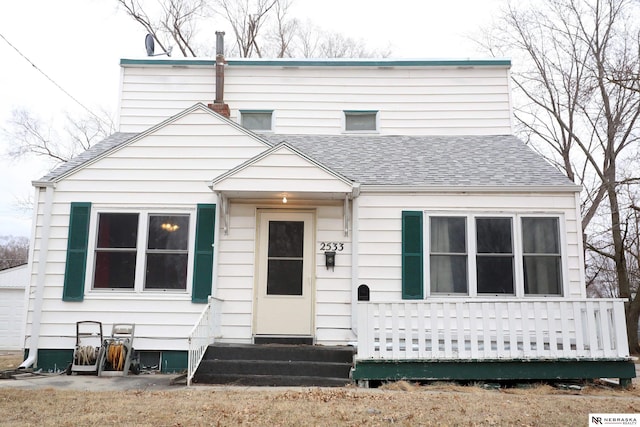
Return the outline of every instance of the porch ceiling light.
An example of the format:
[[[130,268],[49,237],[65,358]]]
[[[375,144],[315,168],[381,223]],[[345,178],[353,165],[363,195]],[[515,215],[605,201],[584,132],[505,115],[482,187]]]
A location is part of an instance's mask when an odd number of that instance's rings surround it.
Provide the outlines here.
[[[283,204],[286,204],[288,201],[286,196],[283,196],[282,201]]]

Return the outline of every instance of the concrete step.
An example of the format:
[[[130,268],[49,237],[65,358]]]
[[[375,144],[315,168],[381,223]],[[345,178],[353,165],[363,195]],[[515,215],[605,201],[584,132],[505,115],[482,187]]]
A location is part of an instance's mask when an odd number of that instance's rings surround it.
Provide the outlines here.
[[[237,360],[285,360],[308,361],[330,362],[341,363],[352,363],[355,350],[349,346],[325,346],[303,345],[265,344],[213,344],[208,347],[205,354],[204,359]]]
[[[350,373],[353,363],[354,351],[353,347],[334,347],[303,345],[261,344],[215,344],[209,346],[194,376],[193,383],[208,384],[230,384],[260,386],[343,386],[350,383]]]
[[[351,380],[347,378],[332,378],[324,377],[302,376],[246,375],[238,375],[216,374],[209,373],[195,376],[193,382],[195,384],[218,384],[231,385],[254,386],[270,386],[291,387],[295,386],[300,387],[343,387],[350,384]]]

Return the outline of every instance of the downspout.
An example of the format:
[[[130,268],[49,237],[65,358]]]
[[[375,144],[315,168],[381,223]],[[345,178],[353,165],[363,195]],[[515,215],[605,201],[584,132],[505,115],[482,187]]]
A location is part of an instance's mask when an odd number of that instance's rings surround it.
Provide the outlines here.
[[[358,328],[357,324],[358,314],[358,294],[357,290],[359,285],[359,212],[359,186],[352,192],[351,213],[351,224],[352,228],[351,237],[351,258],[352,271],[351,300],[351,326],[352,332],[357,339]]]
[[[22,369],[30,367],[37,362],[37,356],[40,333],[46,269],[46,263],[48,255],[48,248],[50,237],[52,207],[54,191],[54,183],[37,183],[36,186],[40,188],[45,187],[45,202],[43,214],[43,228],[40,240],[40,245],[38,261],[38,268],[36,280],[36,285],[31,328],[31,335],[28,358],[18,367]],[[35,249],[35,224],[34,226],[33,244]],[[33,217],[37,217],[37,204],[34,208],[36,212]]]

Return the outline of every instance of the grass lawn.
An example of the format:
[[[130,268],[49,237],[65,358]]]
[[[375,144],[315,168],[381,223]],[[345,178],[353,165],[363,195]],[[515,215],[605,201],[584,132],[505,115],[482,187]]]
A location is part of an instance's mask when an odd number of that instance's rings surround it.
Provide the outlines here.
[[[39,425],[72,426],[96,425],[177,426],[231,426],[240,425],[263,426],[377,426],[388,425],[415,426],[469,425],[566,426],[588,425],[588,413],[640,413],[640,391],[636,385],[629,389],[620,389],[597,383],[585,386],[580,390],[563,390],[546,385],[537,385],[527,388],[486,389],[478,385],[464,386],[442,383],[421,386],[397,381],[377,389],[339,388],[294,388],[193,387],[164,391],[91,392],[54,389],[27,390],[14,388],[0,388],[0,425],[7,426]],[[4,370],[8,363],[0,356],[0,363]]]

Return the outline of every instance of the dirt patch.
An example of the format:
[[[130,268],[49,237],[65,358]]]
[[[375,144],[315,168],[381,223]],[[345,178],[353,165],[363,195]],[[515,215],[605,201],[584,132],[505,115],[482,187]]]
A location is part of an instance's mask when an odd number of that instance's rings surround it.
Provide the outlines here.
[[[278,426],[319,425],[426,425],[587,425],[589,413],[640,413],[639,390],[589,389],[565,391],[545,386],[536,386],[526,389],[506,389],[488,390],[478,386],[461,386],[453,384],[440,384],[425,386],[409,383],[400,383],[379,389],[338,388],[334,389],[309,388],[305,389],[182,388],[170,391],[87,392],[58,390],[53,388],[37,390],[0,389],[0,413],[4,413],[2,425],[56,425],[65,426],[107,424],[117,424],[147,426],[236,425]]]
[[[17,367],[21,364],[23,360],[22,356],[22,352],[16,351],[0,351],[0,371],[5,370],[18,368]]]

